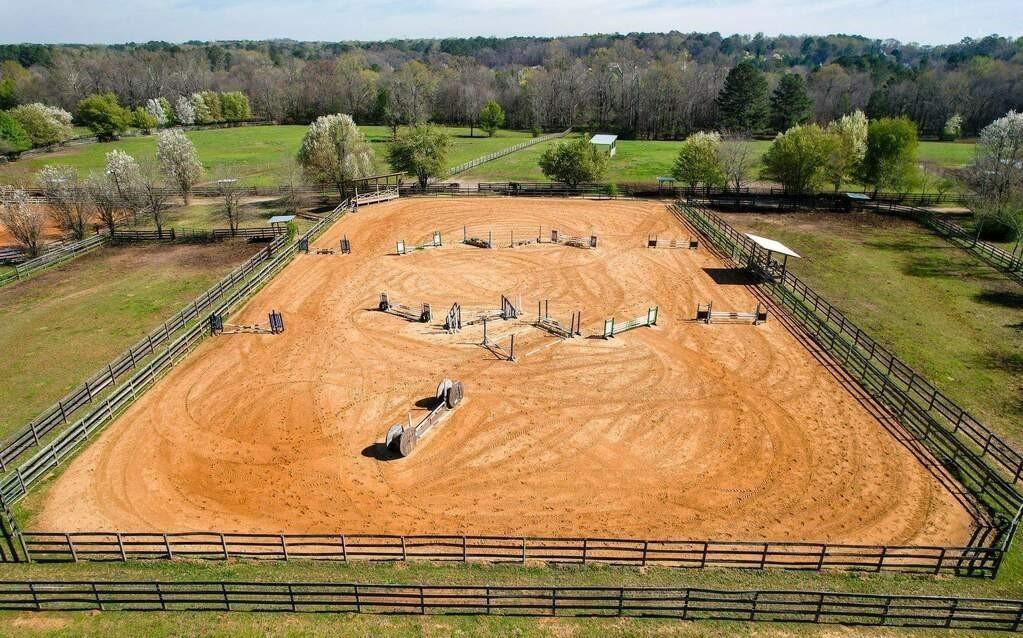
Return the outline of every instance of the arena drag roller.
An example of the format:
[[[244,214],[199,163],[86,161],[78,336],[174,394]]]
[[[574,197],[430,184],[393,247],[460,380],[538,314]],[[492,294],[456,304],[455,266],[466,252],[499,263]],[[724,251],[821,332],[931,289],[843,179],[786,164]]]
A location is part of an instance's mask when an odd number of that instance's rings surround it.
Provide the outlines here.
[[[436,404],[427,416],[413,427],[410,414],[407,428],[399,423],[390,427],[385,436],[385,445],[387,449],[403,457],[409,456],[430,430],[461,403],[464,397],[464,385],[459,381],[455,381],[445,378],[439,383],[435,394]]]

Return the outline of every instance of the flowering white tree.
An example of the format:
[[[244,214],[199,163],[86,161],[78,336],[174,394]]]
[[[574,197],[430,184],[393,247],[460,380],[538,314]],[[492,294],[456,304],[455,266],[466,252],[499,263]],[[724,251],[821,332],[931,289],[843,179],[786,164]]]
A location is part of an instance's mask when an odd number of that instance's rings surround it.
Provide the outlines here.
[[[147,100],[145,109],[147,113],[155,119],[157,123],[157,126],[162,127],[166,126],[168,122],[168,115],[165,111],[163,105],[159,99],[155,98]]]
[[[310,125],[304,137],[298,155],[298,160],[306,174],[312,181],[331,185],[337,188],[340,196],[344,197],[346,185],[352,181],[371,175],[374,169],[373,152],[350,115],[344,114],[333,114],[320,117]]]
[[[98,217],[112,235],[123,210],[121,199],[110,175],[100,172],[92,172],[86,182],[86,191]]]
[[[37,182],[48,205],[49,213],[55,226],[79,241],[85,237],[86,224],[89,218],[90,208],[87,194],[76,169],[65,165],[45,165],[37,176]]]
[[[39,207],[30,205],[28,195],[26,191],[3,185],[0,189],[0,223],[23,249],[31,259],[40,253],[46,218],[45,214]]]
[[[157,157],[161,170],[166,177],[176,185],[186,204],[190,203],[192,187],[202,178],[203,168],[194,145],[181,130],[177,129],[162,131],[158,136]]]
[[[177,122],[182,125],[191,125],[195,123],[195,112],[189,97],[183,96],[179,96],[175,105],[175,111]]]
[[[197,124],[206,124],[213,121],[213,115],[210,109],[209,104],[205,98],[203,93],[193,93],[190,99],[194,115],[194,122]]]
[[[130,155],[119,149],[106,153],[106,174],[109,178],[120,200],[123,208],[131,212],[137,223],[138,215],[145,206],[145,198],[142,189],[142,173],[138,162]]]
[[[832,122],[827,126],[826,131],[835,136],[835,143],[832,145],[826,170],[828,180],[837,192],[841,186],[842,182],[852,179],[856,169],[866,154],[866,147],[868,127],[868,119],[862,111],[857,110]]]
[[[942,130],[942,137],[947,140],[956,140],[962,136],[963,118],[959,113],[955,113],[948,118],[945,123]]]
[[[10,113],[22,126],[34,146],[42,146],[64,142],[73,136],[72,118],[71,114],[57,107],[50,106],[40,103],[32,103],[18,106],[11,109]]]
[[[995,222],[1011,229],[1015,233],[1016,244],[1014,254],[1018,252],[1023,231],[1023,113],[1011,112],[991,123],[981,131],[972,163],[965,171],[965,181],[972,195],[971,202],[973,210],[978,219],[978,236],[985,223]]]

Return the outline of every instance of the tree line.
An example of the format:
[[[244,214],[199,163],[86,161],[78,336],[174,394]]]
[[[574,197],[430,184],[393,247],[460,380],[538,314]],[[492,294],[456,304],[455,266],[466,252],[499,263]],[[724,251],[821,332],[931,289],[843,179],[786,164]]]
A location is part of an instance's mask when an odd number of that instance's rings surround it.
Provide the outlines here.
[[[255,116],[279,121],[307,123],[326,113],[348,113],[361,123],[412,125],[427,121],[475,127],[483,106],[492,99],[502,107],[508,126],[520,129],[554,130],[573,126],[640,138],[681,139],[696,131],[732,129],[733,115],[719,98],[735,68],[742,66],[744,77],[758,95],[789,94],[809,122],[823,124],[862,109],[870,118],[905,117],[913,121],[922,135],[939,136],[953,131],[972,136],[1007,111],[1023,109],[1023,40],[994,36],[934,47],[842,35],[797,37],[731,36],[675,32],[547,38],[479,38],[348,43],[310,43],[286,41],[167,44],[160,42],[103,46],[65,45],[0,45],[0,110],[37,102],[75,113],[82,98],[110,93],[132,111],[162,98],[175,108],[179,99],[207,91],[246,94]],[[793,122],[767,115],[746,121],[759,133],[783,132]]]

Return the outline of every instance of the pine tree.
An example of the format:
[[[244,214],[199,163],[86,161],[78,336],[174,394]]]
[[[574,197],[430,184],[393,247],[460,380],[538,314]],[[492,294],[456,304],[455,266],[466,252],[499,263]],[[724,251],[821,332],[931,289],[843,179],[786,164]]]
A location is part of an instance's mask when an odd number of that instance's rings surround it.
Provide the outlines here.
[[[776,131],[783,132],[796,125],[805,123],[810,117],[812,106],[812,101],[807,93],[805,81],[801,76],[793,73],[783,75],[771,98],[771,124]]]
[[[720,122],[723,129],[735,131],[748,132],[761,130],[767,125],[768,111],[767,81],[763,73],[749,62],[742,62],[728,72],[724,86],[717,99],[717,104],[720,111]]]

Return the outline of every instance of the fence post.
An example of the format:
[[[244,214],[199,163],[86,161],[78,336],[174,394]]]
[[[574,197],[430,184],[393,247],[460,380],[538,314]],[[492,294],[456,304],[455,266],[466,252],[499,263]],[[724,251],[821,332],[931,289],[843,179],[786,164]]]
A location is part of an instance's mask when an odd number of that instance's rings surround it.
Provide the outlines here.
[[[69,534],[70,533],[64,533],[65,540],[74,562],[76,563],[78,562],[78,558],[76,550]]]
[[[98,610],[103,611],[104,609],[103,604],[100,598],[98,590],[95,582],[91,582],[91,587],[94,597],[96,605]]]
[[[167,556],[169,560],[173,559],[173,555],[170,542],[166,533],[164,533],[163,538],[166,550]]]
[[[346,539],[345,534],[341,534],[341,539],[342,557],[344,562],[348,562],[347,548],[346,543]]]
[[[462,555],[463,563],[467,563],[467,553],[466,538],[463,534],[462,539]]]
[[[282,552],[284,559],[286,562],[289,560],[289,556],[286,541],[284,534],[280,534],[280,539]]]
[[[402,560],[403,562],[407,562],[406,540],[404,535],[401,536]]]
[[[125,563],[127,559],[122,537],[121,533],[119,531],[116,535],[117,540],[119,549],[123,563],[124,561]]]
[[[643,543],[642,553],[641,566],[645,567],[647,562],[648,540],[644,540]]]
[[[223,554],[223,558],[225,561],[229,559],[228,547],[227,546],[224,534],[220,533],[221,546]]]

